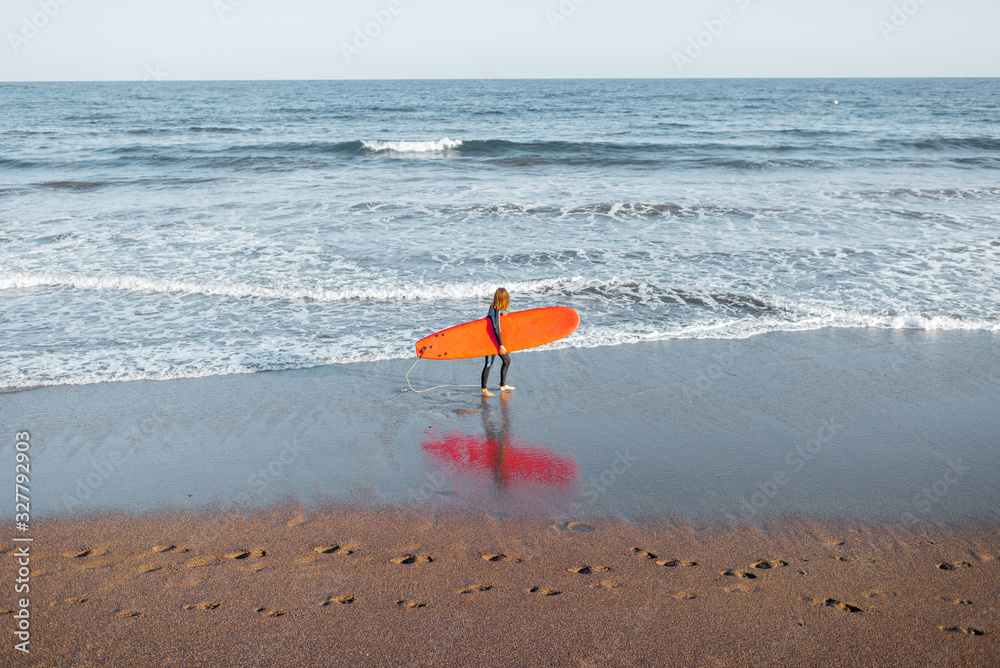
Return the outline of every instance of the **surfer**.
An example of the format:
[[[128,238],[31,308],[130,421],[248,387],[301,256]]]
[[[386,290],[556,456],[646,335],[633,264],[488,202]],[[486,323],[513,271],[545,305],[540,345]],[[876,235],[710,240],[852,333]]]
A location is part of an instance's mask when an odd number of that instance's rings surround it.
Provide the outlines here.
[[[498,351],[502,361],[500,392],[507,392],[516,389],[506,384],[506,377],[510,362],[510,357],[503,345],[500,323],[500,315],[507,312],[509,308],[509,294],[506,289],[501,287],[496,290],[491,307],[486,317],[491,321],[499,347]],[[481,377],[482,395],[487,397],[495,395],[487,390],[487,382],[496,354],[485,357],[485,365]]]

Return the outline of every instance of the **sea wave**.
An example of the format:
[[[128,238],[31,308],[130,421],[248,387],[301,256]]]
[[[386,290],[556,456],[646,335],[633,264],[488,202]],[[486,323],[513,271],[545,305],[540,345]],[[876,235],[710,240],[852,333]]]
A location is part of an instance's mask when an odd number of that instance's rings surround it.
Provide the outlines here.
[[[13,272],[0,278],[0,291],[48,288],[67,288],[84,291],[195,295],[239,299],[255,299],[333,303],[352,302],[430,302],[487,300],[496,290],[496,281],[477,281],[434,283],[394,280],[382,282],[361,279],[358,284],[330,287],[273,286],[220,280],[174,279],[119,274],[86,275],[51,272]],[[639,304],[695,306],[723,311],[744,310],[764,313],[781,309],[756,295],[668,288],[645,282],[615,279],[610,280],[586,279],[580,276],[561,276],[540,279],[504,282],[507,289],[525,299],[541,296],[563,300],[578,298]]]
[[[32,184],[39,187],[49,188],[59,190],[91,190],[113,184],[109,181],[54,181]]]
[[[895,188],[887,190],[862,192],[862,194],[869,197],[893,197],[927,199],[956,199],[993,197],[1000,196],[1000,188],[948,188],[932,189],[910,188]]]
[[[463,140],[453,140],[446,137],[436,141],[393,141],[371,140],[361,140],[362,147],[366,150],[375,153],[394,153],[401,154],[443,152],[463,146]]]
[[[167,144],[124,138],[108,141],[68,162],[64,153],[22,161],[14,157],[0,158],[0,167],[27,169],[38,167],[63,168],[131,169],[139,165],[162,167],[169,165],[190,165],[198,168],[265,169],[313,168],[317,165],[358,157],[380,158],[430,156],[446,158],[472,158],[503,167],[519,168],[549,165],[604,167],[620,166],[742,170],[761,170],[779,168],[824,170],[876,164],[923,164],[928,161],[955,166],[1000,166],[1000,158],[989,138],[945,140],[886,141],[878,143],[836,144],[792,143],[781,137],[776,141],[705,141],[696,137],[654,141],[614,141],[532,139],[392,139],[239,141],[245,134],[260,134],[259,129],[245,129],[226,126],[192,126],[189,131],[204,135],[205,142]],[[946,153],[943,157],[927,158],[930,152]],[[148,131],[140,128],[126,133]],[[979,152],[971,156],[967,149]]]
[[[332,303],[362,301],[432,301],[488,299],[496,289],[495,282],[468,282],[440,284],[389,282],[385,283],[369,282],[358,285],[328,288],[285,286],[268,286],[242,282],[231,282],[220,280],[170,279],[132,275],[87,275],[51,272],[13,272],[0,278],[0,291],[46,288],[69,288],[77,290],[199,295],[239,299],[300,300]],[[522,294],[544,293],[581,279],[565,278],[549,278],[536,280],[510,282],[507,288]]]

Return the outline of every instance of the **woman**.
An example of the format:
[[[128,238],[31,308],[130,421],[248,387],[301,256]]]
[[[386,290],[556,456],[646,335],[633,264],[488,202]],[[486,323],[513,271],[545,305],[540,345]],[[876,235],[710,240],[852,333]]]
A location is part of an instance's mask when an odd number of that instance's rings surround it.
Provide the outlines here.
[[[492,304],[487,316],[491,323],[499,346],[499,353],[502,360],[501,375],[501,383],[500,392],[513,391],[515,388],[506,384],[506,377],[510,362],[510,357],[503,344],[500,323],[500,315],[507,312],[509,308],[509,295],[506,289],[501,287],[496,290]],[[487,390],[487,383],[491,368],[496,356],[492,355],[485,358],[485,365],[482,372],[481,379],[482,394],[486,397],[495,395]]]

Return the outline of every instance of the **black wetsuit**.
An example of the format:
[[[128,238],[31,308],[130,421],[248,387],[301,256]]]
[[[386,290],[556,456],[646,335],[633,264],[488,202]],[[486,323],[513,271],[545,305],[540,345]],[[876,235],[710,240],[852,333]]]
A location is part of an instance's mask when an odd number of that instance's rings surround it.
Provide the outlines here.
[[[487,318],[491,321],[497,340],[499,346],[503,345],[499,319],[500,313],[491,306]],[[482,389],[486,389],[488,379],[492,365],[496,356],[492,355],[485,358],[485,365],[482,372],[481,379]],[[510,362],[510,358],[509,354],[505,353],[500,355],[502,361],[500,385],[506,387],[506,378],[507,372]]]

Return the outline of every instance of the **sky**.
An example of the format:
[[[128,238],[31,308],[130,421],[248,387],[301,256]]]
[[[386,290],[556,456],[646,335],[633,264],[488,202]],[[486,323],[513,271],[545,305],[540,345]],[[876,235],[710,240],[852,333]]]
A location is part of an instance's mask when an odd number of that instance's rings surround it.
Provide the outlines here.
[[[0,81],[310,79],[702,77],[1000,77],[1000,2],[989,0],[487,0],[1,0],[0,15]]]

